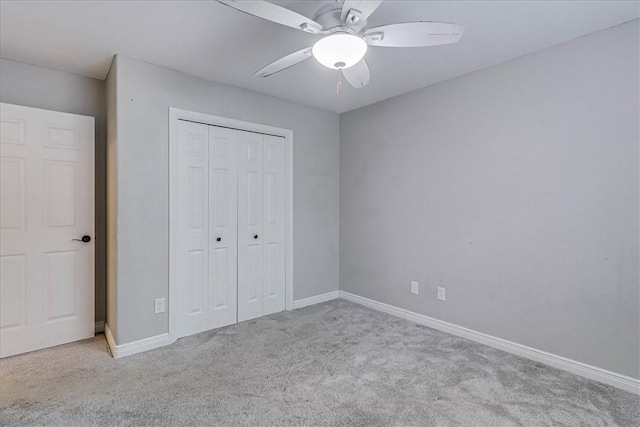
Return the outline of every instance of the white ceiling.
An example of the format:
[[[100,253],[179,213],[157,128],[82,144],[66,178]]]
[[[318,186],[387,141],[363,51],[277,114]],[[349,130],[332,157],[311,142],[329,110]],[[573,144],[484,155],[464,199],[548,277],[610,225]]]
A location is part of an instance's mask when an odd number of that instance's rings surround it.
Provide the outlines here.
[[[381,47],[369,49],[366,56],[372,75],[369,87],[357,91],[345,84],[339,96],[335,91],[337,72],[323,67],[312,59],[266,79],[254,77],[253,72],[284,55],[313,44],[315,36],[259,19],[212,1],[15,1],[1,0],[0,5],[0,57],[104,80],[114,54],[121,54],[208,79],[245,88],[338,113],[347,111],[502,62],[553,45],[639,18],[639,1],[408,1],[386,0],[369,19],[369,27],[389,23],[419,20],[452,22],[466,25],[466,32],[459,44],[433,47],[392,49]],[[326,1],[273,1],[310,17]]]

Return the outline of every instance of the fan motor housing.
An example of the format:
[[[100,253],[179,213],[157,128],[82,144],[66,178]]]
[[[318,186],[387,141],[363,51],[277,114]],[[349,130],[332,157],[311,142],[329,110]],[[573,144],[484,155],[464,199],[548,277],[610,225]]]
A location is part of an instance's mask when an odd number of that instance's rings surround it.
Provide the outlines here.
[[[333,2],[320,8],[314,15],[313,20],[321,25],[325,31],[330,33],[338,31],[348,32],[359,36],[365,30],[367,22],[366,19],[362,19],[352,24],[345,24],[341,19],[342,7],[342,3]]]

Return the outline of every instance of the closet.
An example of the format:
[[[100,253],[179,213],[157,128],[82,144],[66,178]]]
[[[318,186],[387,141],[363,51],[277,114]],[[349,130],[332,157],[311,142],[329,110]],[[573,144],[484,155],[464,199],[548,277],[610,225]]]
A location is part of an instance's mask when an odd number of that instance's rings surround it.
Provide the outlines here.
[[[175,300],[172,306],[176,311],[173,315],[177,337],[189,335],[285,310],[285,138],[281,137],[179,120],[172,176],[175,193],[172,201],[175,218],[171,244],[175,246],[172,266],[175,290],[172,295]]]

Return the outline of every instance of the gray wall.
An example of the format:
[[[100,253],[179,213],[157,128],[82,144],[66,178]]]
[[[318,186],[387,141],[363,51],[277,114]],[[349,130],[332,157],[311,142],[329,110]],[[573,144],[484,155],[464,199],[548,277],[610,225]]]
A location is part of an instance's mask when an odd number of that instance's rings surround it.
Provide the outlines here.
[[[95,217],[95,321],[104,321],[106,316],[106,209],[105,189],[106,171],[105,144],[106,130],[105,85],[102,81],[67,73],[7,60],[0,58],[0,102],[1,102],[95,117],[95,196],[96,202]]]
[[[637,20],[505,63],[341,115],[340,285],[342,290],[630,376],[640,378],[639,258],[639,35]],[[436,301],[436,286],[446,287],[447,302]],[[420,281],[420,295],[410,295],[409,280]]]
[[[114,168],[117,190],[117,275],[116,279],[117,321],[115,332],[117,343],[125,343],[168,332],[167,313],[156,315],[153,311],[153,299],[163,297],[168,298],[168,108],[174,107],[293,130],[294,158],[294,202],[293,211],[294,233],[294,300],[338,290],[339,257],[339,119],[337,115],[242,89],[200,79],[186,74],[118,55],[115,67],[116,82],[110,92],[115,93],[117,116],[115,126],[117,148]]]

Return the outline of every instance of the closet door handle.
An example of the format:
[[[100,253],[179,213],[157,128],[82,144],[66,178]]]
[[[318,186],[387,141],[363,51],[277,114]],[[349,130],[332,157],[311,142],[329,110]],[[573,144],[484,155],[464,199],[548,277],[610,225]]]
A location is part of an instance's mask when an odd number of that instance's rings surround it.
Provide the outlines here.
[[[223,239],[221,237],[217,237],[216,240],[218,242],[219,242]]]
[[[254,239],[258,239],[258,235],[256,235],[258,234],[254,235]]]

